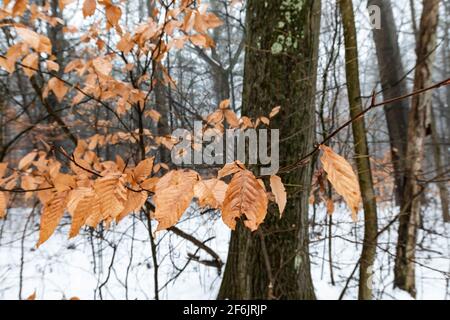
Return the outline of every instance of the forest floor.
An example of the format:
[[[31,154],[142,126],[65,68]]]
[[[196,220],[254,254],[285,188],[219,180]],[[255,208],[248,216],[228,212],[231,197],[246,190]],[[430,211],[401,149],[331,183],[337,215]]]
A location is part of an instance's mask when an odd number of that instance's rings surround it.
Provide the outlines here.
[[[67,240],[70,218],[65,217],[60,228],[50,239],[39,248],[35,248],[38,235],[39,220],[36,214],[30,215],[31,209],[11,209],[6,220],[0,222],[0,299],[12,299],[25,298],[36,291],[36,299],[68,299],[72,297],[83,299],[151,299],[155,298],[154,285],[154,270],[146,221],[134,216],[127,217],[120,224],[100,233],[84,232],[73,240]],[[326,208],[318,206],[315,213],[310,212],[311,220],[315,217],[315,225],[311,227],[310,247],[313,281],[318,299],[338,299],[343,289],[347,288],[343,299],[356,299],[358,270],[352,280],[347,281],[354,268],[361,251],[363,221],[353,223],[345,205],[336,205],[331,232],[332,236],[331,265],[328,236],[329,227],[326,223]],[[216,268],[206,266],[188,258],[188,253],[198,255],[200,259],[212,259],[207,254],[185,240],[170,232],[162,231],[155,236],[158,246],[158,283],[160,299],[214,299],[220,286],[221,278]],[[424,222],[418,238],[417,275],[417,299],[450,299],[450,286],[448,276],[450,269],[450,239],[449,226],[443,226],[438,204],[428,204],[424,211]],[[393,269],[397,228],[396,222],[379,237],[373,288],[376,299],[411,299],[409,295],[393,288]],[[194,211],[185,215],[185,219],[177,227],[206,242],[225,262],[230,231],[222,222],[219,216],[201,215]],[[380,229],[390,223],[398,211],[388,204],[380,209]]]

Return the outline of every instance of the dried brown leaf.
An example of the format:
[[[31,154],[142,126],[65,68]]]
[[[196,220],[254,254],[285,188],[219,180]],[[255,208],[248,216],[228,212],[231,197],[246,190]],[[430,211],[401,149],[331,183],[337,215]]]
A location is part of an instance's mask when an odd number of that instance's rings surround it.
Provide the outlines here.
[[[280,112],[281,106],[276,106],[278,107],[273,108],[270,113],[269,116],[269,118],[273,118],[274,117]]]
[[[328,179],[338,194],[342,196],[351,210],[352,212],[352,217],[355,221],[357,218],[357,214],[361,201],[361,197],[359,185],[357,177],[348,161],[344,158],[335,153],[332,149],[323,145],[319,147],[323,152],[321,159],[322,164]]]
[[[28,167],[33,161],[36,157],[37,156],[37,152],[36,151],[32,151],[26,155],[19,161],[18,165],[18,169],[21,170],[27,169]]]
[[[194,195],[198,200],[200,206],[204,207],[208,206],[212,208],[217,209],[221,206],[225,198],[225,194],[227,189],[227,184],[219,179],[210,179],[208,180],[204,180],[197,182],[194,188]]]
[[[158,177],[154,177],[147,179],[143,181],[140,185],[140,186],[143,190],[151,192],[155,192],[156,184],[158,183],[159,179]]]
[[[94,184],[94,189],[99,198],[101,215],[102,215],[102,219],[106,219],[108,217],[115,219],[123,210],[125,206],[127,199],[127,191],[124,185],[123,177],[117,177],[116,175],[112,175],[97,179]]]
[[[245,170],[245,165],[241,162],[238,159],[237,161],[230,163],[225,164],[225,166],[221,169],[218,172],[218,179],[220,179],[229,175],[235,174],[236,173],[242,170]]]
[[[251,171],[245,170],[241,170],[234,175],[227,189],[224,202],[222,208],[222,218],[225,224],[234,230],[236,225],[236,220],[240,218],[244,214],[246,219],[244,223],[246,227],[253,231],[257,230],[258,226],[263,222],[267,212],[268,199],[265,191]]]
[[[326,204],[327,212],[330,216],[331,215],[333,214],[335,210],[334,203],[332,199],[327,199]]]
[[[135,181],[138,183],[140,183],[147,178],[151,174],[153,167],[154,161],[154,157],[153,157],[142,160],[138,165],[137,165],[133,172]]]
[[[108,5],[107,7],[106,5],[106,16],[108,23],[114,26],[118,25],[118,23],[121,17],[122,13],[120,7],[112,5]]]
[[[164,230],[176,224],[189,206],[194,195],[193,187],[199,179],[198,175],[196,172],[189,170],[173,170],[164,175],[158,182],[156,186],[154,199],[156,210],[154,215],[155,219],[159,222],[157,230]]]
[[[270,182],[272,193],[274,194],[276,203],[277,203],[281,217],[284,211],[287,201],[287,196],[285,188],[282,181],[280,177],[274,175],[270,177]]]
[[[70,199],[67,205],[67,209],[72,217],[72,222],[69,234],[69,238],[72,238],[79,234],[79,231],[82,226],[86,224],[88,217],[92,215],[95,216],[101,216],[99,199],[97,195],[92,188],[88,187],[81,187],[77,189],[72,191],[70,195]]]
[[[33,293],[26,298],[26,300],[36,300],[36,291],[33,292]]]
[[[44,204],[40,224],[40,230],[39,239],[37,244],[37,248],[38,247],[50,238],[50,237],[54,232],[60,221],[63,216],[64,212],[67,202],[67,197],[68,193],[66,192],[59,193],[54,191],[52,198],[48,202]]]
[[[3,178],[6,172],[8,165],[8,163],[6,162],[3,163],[2,161],[0,164],[0,179]]]
[[[39,58],[38,54],[35,52],[33,52],[26,56],[22,61],[22,65],[24,66],[23,70],[26,75],[30,78],[32,77],[38,68],[38,64]]]
[[[116,221],[118,222],[120,221],[129,214],[133,212],[137,212],[142,208],[146,201],[148,197],[148,193],[144,191],[140,192],[136,192],[131,190],[128,190],[127,201],[124,208],[120,214],[116,217]]]
[[[228,108],[230,105],[230,99],[226,99],[222,101],[221,100],[219,107],[219,109],[223,110]]]
[[[96,9],[96,0],[85,0],[83,4],[82,13],[83,11],[83,16],[86,17],[90,16],[94,14]]]
[[[61,102],[68,91],[68,87],[66,86],[64,82],[59,79],[55,77],[52,77],[48,82],[48,89],[52,91],[55,95],[57,98],[59,102]]]
[[[227,110],[223,110],[224,116],[231,128],[238,128],[240,124],[239,125],[239,120],[235,113],[230,109],[225,109]]]
[[[6,192],[1,192],[0,190],[0,219],[4,218],[6,216],[6,212],[8,201],[9,196],[8,195]]]

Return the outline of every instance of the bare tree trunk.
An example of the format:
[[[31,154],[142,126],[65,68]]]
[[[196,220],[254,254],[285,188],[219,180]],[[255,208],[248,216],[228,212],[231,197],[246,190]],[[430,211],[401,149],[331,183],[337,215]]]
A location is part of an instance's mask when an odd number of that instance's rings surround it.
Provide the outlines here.
[[[359,183],[363,200],[365,225],[364,242],[360,262],[359,299],[367,300],[372,299],[372,285],[373,265],[376,252],[377,220],[376,201],[373,186],[373,182],[364,120],[363,118],[352,123],[352,128],[354,140],[354,147],[358,172]],[[359,75],[357,40],[352,0],[339,0],[340,7],[344,31],[347,86],[351,118],[362,112],[362,105]]]
[[[444,1],[444,8],[447,18],[444,25],[444,44],[442,50],[444,62],[443,65],[444,73],[444,77],[450,75],[450,19],[448,18],[450,15],[450,3]],[[447,86],[445,90],[446,93],[445,98],[444,108],[443,112],[445,112],[445,117],[447,128],[450,128],[450,86]],[[449,147],[447,147],[447,154],[445,158],[446,160],[446,165],[450,165],[450,147]],[[446,138],[447,145],[450,146],[450,133],[447,129]]]
[[[2,154],[4,149],[5,137],[4,114],[5,110],[6,110],[5,105],[5,100],[3,99],[4,95],[2,93],[0,100],[0,154]],[[1,162],[4,159],[0,159]],[[0,91],[1,93],[3,90]]]
[[[431,108],[430,112],[431,114],[431,123],[432,145],[433,151],[436,169],[436,173],[438,177],[437,185],[439,190],[441,201],[442,214],[444,222],[450,222],[449,201],[449,196],[446,182],[442,181],[445,177],[445,168],[442,160],[441,145],[441,140],[439,136],[435,114],[434,108]]]
[[[230,98],[230,90],[229,77],[228,70],[222,65],[220,57],[217,51],[217,46],[223,28],[219,27],[212,30],[213,35],[213,39],[216,44],[216,46],[211,49],[213,59],[217,62],[215,66],[211,65],[211,69],[213,76],[213,80],[216,97],[216,106],[222,101]],[[217,14],[219,10],[219,1],[213,1],[211,4],[211,10]]]
[[[61,104],[54,95],[50,95],[46,98],[42,98],[42,93],[45,79],[34,76],[31,79],[32,85],[37,95],[41,97],[41,101],[48,113],[57,122],[61,129],[67,136],[71,140],[73,145],[77,145],[77,138],[68,126],[66,121],[63,119],[63,115],[54,110],[60,108]],[[48,38],[50,39],[52,47],[52,55],[56,57],[56,61],[59,65],[58,76],[62,76],[64,72],[64,55],[65,41],[63,29],[63,24],[58,23],[54,26],[49,25],[48,30]],[[52,17],[63,19],[62,9],[60,9],[58,0],[51,0],[50,4],[51,8]],[[55,139],[54,144],[59,147],[60,146],[67,148],[66,141],[57,138],[59,137],[57,132],[52,131],[52,134]],[[59,153],[56,157],[60,157]]]
[[[409,116],[407,155],[405,163],[405,171],[406,175],[405,192],[400,215],[396,258],[394,286],[406,291],[415,297],[416,293],[415,282],[415,253],[416,241],[420,212],[420,199],[421,187],[418,182],[421,173],[426,133],[430,123],[429,114],[431,103],[431,92],[412,97],[412,104]],[[414,91],[419,90],[430,85],[432,81],[432,70],[435,56],[436,38],[436,33],[438,21],[439,0],[424,0],[417,46],[417,63],[414,82]]]
[[[313,147],[315,122],[315,98],[318,48],[318,38],[320,27],[320,0],[288,1],[284,2],[274,1],[248,0],[247,5],[247,43],[244,75],[243,114],[254,117],[269,113],[272,108],[278,105],[282,106],[280,114],[272,120],[271,127],[280,129],[281,137],[293,137],[280,143],[280,157],[281,165],[293,162]],[[312,174],[312,165],[309,164],[282,177],[286,185],[297,186],[288,188],[288,204],[281,220],[274,206],[271,207],[264,223],[260,226],[260,230],[253,234],[239,222],[236,231],[232,233],[226,267],[218,299],[316,299],[310,272],[308,224],[308,198]]]
[[[164,83],[162,65],[159,64],[159,62],[153,61],[154,75],[155,84],[153,88],[154,92],[155,105],[155,109],[159,112],[161,116],[157,124],[157,134],[161,136],[166,136],[170,135],[171,131],[170,124],[170,110],[168,101],[167,96],[167,92],[166,87]],[[159,161],[165,163],[170,163],[170,153],[168,149],[161,145],[159,148],[158,154],[160,158]],[[153,12],[155,8],[155,0],[147,0],[147,7],[148,17],[153,17]]]
[[[399,48],[396,26],[394,19],[390,0],[369,0],[367,4],[379,6],[381,13],[381,29],[373,29],[373,33],[378,61],[379,75],[383,92],[384,101],[403,95],[407,93],[405,74]],[[404,161],[406,154],[406,144],[408,113],[408,100],[401,100],[394,103],[385,105],[384,109],[389,135],[395,182],[395,191],[396,199],[398,204],[402,203],[402,199],[404,191]]]

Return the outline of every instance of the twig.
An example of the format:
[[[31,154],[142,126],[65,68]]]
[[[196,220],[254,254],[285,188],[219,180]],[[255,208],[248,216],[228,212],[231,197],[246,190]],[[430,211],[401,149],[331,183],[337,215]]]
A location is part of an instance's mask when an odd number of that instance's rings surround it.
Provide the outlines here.
[[[196,245],[198,247],[202,249],[209,254],[215,259],[215,265],[220,271],[224,264],[221,259],[219,255],[213,250],[209,247],[203,242],[188,234],[174,226],[173,226],[168,229],[168,230],[181,237]]]
[[[309,158],[313,155],[319,150],[320,146],[328,142],[340,132],[347,127],[352,123],[362,117],[374,108],[382,106],[406,99],[413,96],[432,90],[445,86],[450,85],[450,78],[423,89],[418,90],[408,94],[384,101],[379,103],[375,103],[377,94],[373,91],[371,105],[367,108],[362,111],[354,117],[347,121],[326,137],[319,143],[317,143],[313,149],[294,163],[290,165],[284,167],[279,170],[279,173],[287,173],[292,171],[307,164],[310,160]]]
[[[159,286],[158,267],[159,269],[156,253],[157,255],[156,245],[154,237],[152,232],[151,225],[150,210],[143,210],[145,217],[146,215],[147,221],[147,225],[151,248],[153,265],[154,269],[154,288],[155,300],[159,300]],[[147,204],[149,203],[148,201]]]
[[[267,296],[268,299],[274,299],[274,291],[273,293],[274,285],[274,278],[272,272],[270,261],[267,249],[265,242],[265,238],[261,228],[261,226],[257,231],[259,237],[261,242],[261,247],[267,272],[269,279],[268,291]]]

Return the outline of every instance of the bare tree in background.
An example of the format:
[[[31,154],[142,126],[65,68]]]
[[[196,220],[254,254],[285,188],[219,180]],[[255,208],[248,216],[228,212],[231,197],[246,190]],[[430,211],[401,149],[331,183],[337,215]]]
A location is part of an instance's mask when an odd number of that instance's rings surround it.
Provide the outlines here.
[[[398,234],[397,253],[395,264],[395,286],[408,292],[413,296],[416,296],[415,273],[415,263],[416,241],[421,208],[420,194],[423,187],[420,183],[424,150],[424,142],[430,123],[431,93],[427,92],[413,97],[409,117],[407,155],[405,165],[405,174],[406,178],[405,189],[399,220],[400,221]],[[414,81],[414,90],[420,90],[430,85],[432,81],[432,71],[435,57],[437,24],[438,26],[439,0],[424,0],[417,45],[417,63]]]
[[[373,28],[373,34],[376,50],[380,78],[383,95],[384,100],[388,100],[407,93],[406,82],[406,76],[401,58],[401,54],[398,43],[398,36],[390,0],[369,0],[367,4],[376,6],[380,8],[381,20],[381,29]],[[393,103],[385,105],[384,109],[389,135],[395,180],[396,199],[399,204],[401,203],[404,191],[404,161],[406,153],[406,144],[408,113],[408,100],[401,100]]]
[[[377,212],[369,154],[364,118],[352,122],[352,127],[358,175],[364,210],[364,242],[360,260],[359,299],[367,300],[372,298],[372,285],[373,267],[376,251],[377,223]],[[352,1],[350,0],[339,0],[339,4],[341,12],[343,25],[345,43],[346,77],[347,81],[348,99],[350,107],[350,114],[353,119],[362,112],[362,103],[359,76],[359,70],[356,29]]]

